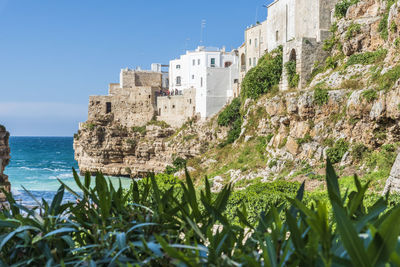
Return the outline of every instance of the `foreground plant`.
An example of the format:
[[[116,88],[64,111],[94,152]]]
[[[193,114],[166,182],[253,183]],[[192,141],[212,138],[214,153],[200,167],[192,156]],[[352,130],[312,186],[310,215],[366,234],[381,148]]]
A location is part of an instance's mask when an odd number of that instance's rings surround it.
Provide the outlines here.
[[[300,187],[296,198],[287,198],[292,207],[266,207],[256,222],[250,221],[245,205],[241,206],[236,213],[239,223],[229,220],[226,208],[232,189],[229,184],[218,194],[212,194],[206,178],[203,190],[196,190],[190,177],[186,172],[186,181],[160,188],[154,176],[139,182],[134,181],[130,192],[124,192],[121,187],[116,188],[99,173],[95,178],[95,186],[90,187],[92,178],[88,173],[82,183],[74,170],[74,178],[82,193],[76,192],[61,182],[61,186],[51,203],[36,200],[38,207],[31,209],[17,204],[11,194],[6,195],[11,207],[0,212],[0,266],[28,266],[188,266],[385,266],[400,266],[400,207],[387,211],[387,198],[380,198],[368,211],[364,205],[364,198],[369,184],[362,185],[358,178],[354,177],[356,191],[340,193],[338,179],[329,161],[327,165],[326,179],[330,203],[315,200],[311,205],[303,202],[304,184]],[[62,200],[65,189],[76,196],[77,202],[64,204]],[[333,217],[331,218],[328,204],[332,206]]]

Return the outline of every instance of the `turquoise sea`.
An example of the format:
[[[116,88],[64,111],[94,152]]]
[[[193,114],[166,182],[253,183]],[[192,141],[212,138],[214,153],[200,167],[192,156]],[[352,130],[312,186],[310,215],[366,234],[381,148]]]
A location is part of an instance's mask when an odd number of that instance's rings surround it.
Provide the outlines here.
[[[20,202],[27,205],[34,203],[22,187],[24,187],[40,199],[51,200],[57,190],[60,186],[59,179],[76,190],[77,190],[72,174],[72,168],[75,168],[79,174],[78,163],[74,160],[73,141],[73,137],[10,137],[11,159],[10,163],[6,168],[5,173],[9,176],[14,196]],[[124,188],[129,188],[131,180],[127,178],[120,178]],[[76,201],[72,195],[67,193],[65,196],[65,201]],[[110,178],[116,186],[119,182],[118,178]]]

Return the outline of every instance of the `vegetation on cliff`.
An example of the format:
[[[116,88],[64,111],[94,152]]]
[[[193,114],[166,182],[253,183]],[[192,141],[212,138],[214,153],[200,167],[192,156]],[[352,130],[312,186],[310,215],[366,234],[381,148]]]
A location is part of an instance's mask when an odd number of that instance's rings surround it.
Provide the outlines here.
[[[371,202],[366,195],[369,183],[363,184],[355,176],[352,189],[345,193],[341,192],[338,179],[329,161],[326,168],[327,197],[311,201],[305,197],[304,186],[293,184],[289,187],[271,184],[268,189],[283,193],[264,207],[255,205],[255,211],[261,214],[252,218],[248,212],[253,212],[242,199],[250,196],[232,196],[232,186],[227,184],[220,193],[213,194],[206,178],[203,190],[196,190],[190,177],[186,173],[186,183],[170,180],[168,186],[160,187],[154,177],[134,183],[130,192],[125,192],[121,188],[114,188],[100,173],[95,177],[95,187],[90,187],[91,178],[88,173],[82,183],[75,172],[74,177],[82,193],[77,193],[63,183],[51,203],[36,201],[40,209],[29,209],[18,204],[11,194],[6,194],[11,207],[2,210],[0,214],[0,260],[2,265],[68,266],[73,265],[108,266],[133,265],[142,266],[194,266],[212,264],[218,266],[315,266],[321,264],[327,266],[382,266],[387,263],[399,266],[400,207],[390,208],[390,201],[385,197],[377,198]],[[65,188],[77,197],[77,203],[62,203]],[[241,208],[234,210],[228,209],[230,201]],[[262,188],[252,188],[253,195],[259,193]],[[281,201],[286,201],[287,205],[280,205]],[[328,206],[333,207],[330,214]]]

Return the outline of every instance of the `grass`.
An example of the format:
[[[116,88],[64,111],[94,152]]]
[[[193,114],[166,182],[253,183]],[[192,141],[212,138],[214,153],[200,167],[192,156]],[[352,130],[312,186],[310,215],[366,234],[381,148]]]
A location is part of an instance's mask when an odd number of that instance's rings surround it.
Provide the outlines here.
[[[387,50],[385,49],[380,49],[378,50],[373,52],[369,52],[354,54],[349,57],[346,63],[346,67],[357,64],[366,65],[368,65],[380,63],[384,60],[387,54]]]

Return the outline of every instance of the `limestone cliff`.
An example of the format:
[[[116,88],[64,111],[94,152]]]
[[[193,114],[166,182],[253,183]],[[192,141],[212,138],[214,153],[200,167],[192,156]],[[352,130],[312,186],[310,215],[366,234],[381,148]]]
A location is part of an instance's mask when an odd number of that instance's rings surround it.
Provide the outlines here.
[[[313,77],[304,91],[293,90],[266,95],[257,100],[242,100],[241,112],[243,119],[240,136],[233,145],[219,146],[226,138],[228,129],[217,125],[217,116],[205,122],[188,121],[180,130],[174,130],[164,125],[151,123],[144,128],[127,128],[113,120],[111,116],[86,122],[75,137],[74,146],[81,171],[95,171],[99,170],[111,175],[128,175],[137,176],[150,171],[160,172],[178,156],[187,158],[196,175],[208,175],[216,181],[236,182],[259,177],[266,180],[282,177],[294,179],[301,174],[318,176],[318,168],[322,167],[327,156],[334,158],[343,171],[362,172],[378,166],[363,161],[364,153],[385,150],[395,153],[390,145],[400,142],[400,12],[400,0],[389,7],[388,1],[364,0],[350,7],[344,17],[336,21],[332,28],[332,38],[326,41],[326,48],[331,56],[324,62],[314,62]],[[309,171],[311,167],[317,171]]]
[[[9,138],[9,134],[6,130],[4,126],[0,125],[0,188],[2,188],[6,190],[6,191],[10,191],[11,188],[10,184],[8,180],[8,176],[4,174],[5,167],[9,164],[10,158]],[[0,193],[0,201],[4,201],[5,197],[3,193]]]

